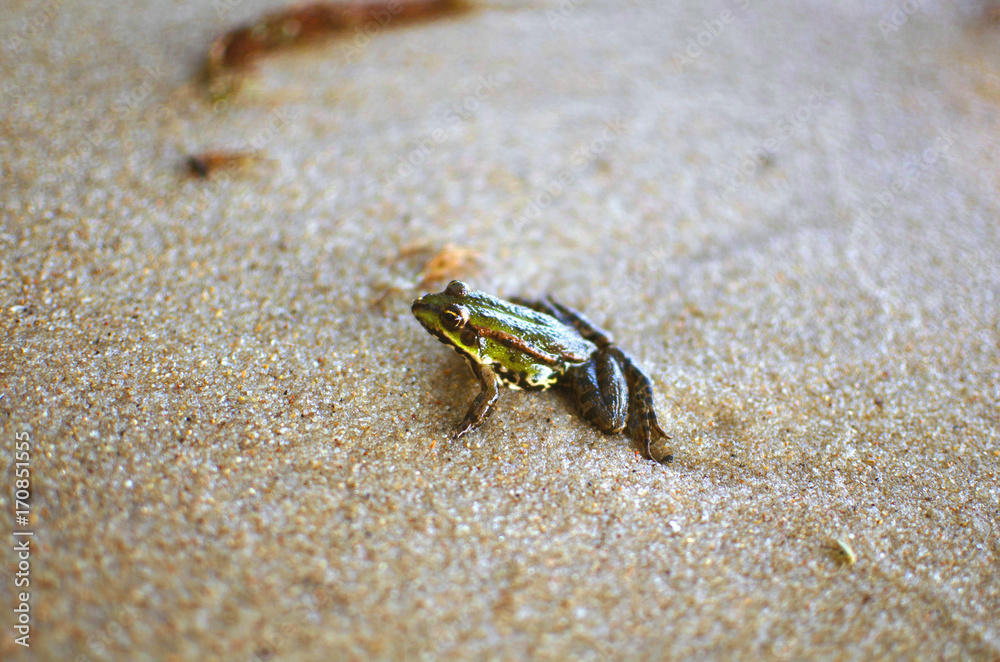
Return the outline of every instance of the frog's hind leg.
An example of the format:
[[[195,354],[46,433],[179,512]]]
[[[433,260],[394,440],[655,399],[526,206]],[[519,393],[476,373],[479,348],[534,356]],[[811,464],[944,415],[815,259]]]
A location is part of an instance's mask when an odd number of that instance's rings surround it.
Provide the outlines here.
[[[580,313],[555,301],[550,297],[536,301],[513,299],[514,303],[542,312],[577,330],[581,336],[598,346],[599,350],[590,361],[567,371],[568,385],[576,394],[578,406],[584,418],[604,431],[612,433],[627,429],[631,437],[644,447],[647,457],[665,464],[673,460],[673,455],[664,452],[656,441],[657,437],[672,439],[658,423],[653,405],[653,389],[649,378],[636,366],[625,352],[614,346],[611,335],[593,323]],[[627,413],[620,413],[623,406]]]
[[[629,387],[620,361],[617,355],[622,353],[617,348],[609,347],[597,351],[590,360],[567,371],[568,386],[575,394],[579,411],[582,417],[606,433],[615,434],[625,429],[628,419],[629,397]]]
[[[655,436],[659,435],[666,439],[672,439],[658,423],[654,408],[653,389],[648,377],[631,361],[629,356],[613,347],[620,355],[621,366],[628,384],[629,396],[628,430],[633,439],[644,445],[647,456],[660,463],[670,463],[674,456],[661,451],[658,444],[653,443]]]
[[[573,328],[584,338],[602,348],[613,344],[613,339],[609,333],[592,322],[581,313],[559,303],[549,296],[541,300],[533,301],[521,299],[512,299],[513,302],[552,316],[564,324]]]

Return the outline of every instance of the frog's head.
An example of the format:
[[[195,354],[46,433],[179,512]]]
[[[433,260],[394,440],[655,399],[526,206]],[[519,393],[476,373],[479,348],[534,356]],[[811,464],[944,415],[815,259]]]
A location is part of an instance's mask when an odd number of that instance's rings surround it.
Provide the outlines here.
[[[411,309],[414,315],[427,331],[434,335],[442,342],[452,346],[457,350],[475,358],[479,356],[480,348],[480,337],[470,320],[470,308],[472,292],[465,283],[456,280],[451,282],[442,293],[424,295],[413,302]]]

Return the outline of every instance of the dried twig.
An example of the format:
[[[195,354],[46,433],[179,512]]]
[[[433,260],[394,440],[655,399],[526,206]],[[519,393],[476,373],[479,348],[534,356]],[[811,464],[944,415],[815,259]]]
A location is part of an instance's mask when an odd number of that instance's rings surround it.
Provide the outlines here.
[[[333,36],[353,34],[359,28],[365,36],[376,33],[387,27],[452,15],[468,10],[472,6],[464,0],[387,0],[378,2],[344,3],[319,2],[293,6],[277,12],[266,14],[254,23],[238,27],[216,38],[210,47],[202,68],[202,81],[208,94],[215,99],[225,98],[238,90],[244,76],[257,60],[269,53],[322,40]]]

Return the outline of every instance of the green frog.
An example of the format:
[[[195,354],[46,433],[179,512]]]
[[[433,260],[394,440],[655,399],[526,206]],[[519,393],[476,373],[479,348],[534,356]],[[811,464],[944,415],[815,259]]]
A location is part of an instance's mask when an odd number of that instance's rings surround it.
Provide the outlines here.
[[[424,295],[413,302],[411,310],[425,329],[464,357],[482,387],[452,439],[457,439],[481,426],[493,411],[502,385],[517,389],[542,390],[555,386],[565,387],[574,392],[582,417],[607,433],[614,434],[627,429],[633,438],[644,446],[647,456],[659,462],[671,462],[672,455],[656,452],[655,435],[670,438],[659,425],[653,407],[653,390],[649,379],[622,350],[615,346],[610,336],[579,313],[548,298],[536,301],[517,299],[506,301],[469,288],[464,282],[454,280],[441,293]]]

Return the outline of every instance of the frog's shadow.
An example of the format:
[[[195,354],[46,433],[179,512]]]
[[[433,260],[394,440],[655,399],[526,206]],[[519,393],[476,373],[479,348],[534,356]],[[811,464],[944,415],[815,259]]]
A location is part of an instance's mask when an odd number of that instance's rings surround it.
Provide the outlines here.
[[[580,412],[580,405],[574,392],[566,386],[556,386],[549,391],[551,395],[557,398],[565,404],[565,411],[575,417],[586,430],[600,434],[602,438],[615,439],[622,438],[627,439],[632,449],[646,459],[664,465],[670,464],[673,460],[673,453],[666,453],[662,461],[653,460],[646,455],[646,449],[644,444],[633,437],[627,429],[616,433],[603,431],[597,426],[586,420]],[[659,439],[653,443],[654,448],[661,443],[672,444],[672,436],[666,439]],[[596,445],[596,439],[589,442],[591,446]]]

